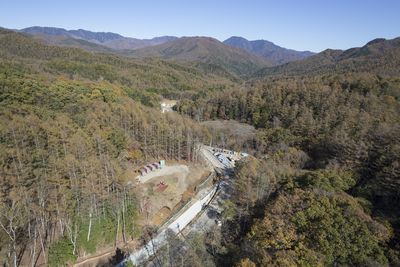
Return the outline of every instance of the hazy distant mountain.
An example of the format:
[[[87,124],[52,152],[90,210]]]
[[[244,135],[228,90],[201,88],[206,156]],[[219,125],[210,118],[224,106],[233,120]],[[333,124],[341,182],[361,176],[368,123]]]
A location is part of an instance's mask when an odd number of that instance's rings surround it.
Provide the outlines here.
[[[288,49],[278,46],[271,42],[264,40],[258,40],[250,41],[244,38],[240,37],[231,37],[223,42],[223,43],[231,46],[243,49],[251,53],[261,56],[277,65],[289,62],[291,61],[300,60],[315,54],[315,53],[308,51],[299,51]]]
[[[392,40],[381,39],[376,39],[369,42],[364,47],[353,48],[346,50],[335,50],[329,49],[300,61],[290,62],[286,64],[278,66],[265,68],[255,74],[260,77],[275,75],[306,75],[317,74],[340,73],[365,72],[383,75],[400,75],[400,37]]]
[[[42,41],[47,44],[49,45],[53,45],[65,47],[69,47],[80,48],[88,51],[97,52],[115,52],[115,50],[97,43],[92,42],[81,39],[73,38],[67,35],[54,35],[42,33],[37,33],[33,34],[27,34],[29,35],[33,38]]]
[[[46,27],[42,27],[34,26],[36,27],[31,27],[20,30],[22,32],[27,33],[36,37],[43,39],[50,44],[68,46],[79,46],[79,42],[69,40],[67,43],[64,41],[66,37],[76,39],[83,40],[116,50],[129,50],[161,44],[173,40],[178,37],[168,36],[157,37],[150,39],[139,39],[127,37],[114,33],[108,32],[93,32],[81,29],[77,30],[67,30],[62,28]],[[97,51],[102,50],[98,46],[91,50]],[[74,45],[70,45],[71,42]]]
[[[229,71],[238,75],[245,76],[250,74],[262,67],[274,65],[272,63],[262,58],[249,53],[244,50],[232,47],[224,44],[216,39],[208,37],[184,37],[160,45],[143,48],[133,51],[130,55],[134,57],[156,57],[164,59],[170,59],[184,61],[197,61],[222,67]]]

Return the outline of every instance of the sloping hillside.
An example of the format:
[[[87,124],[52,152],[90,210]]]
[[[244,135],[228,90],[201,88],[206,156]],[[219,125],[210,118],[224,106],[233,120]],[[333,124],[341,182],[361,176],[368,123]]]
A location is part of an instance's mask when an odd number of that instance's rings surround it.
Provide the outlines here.
[[[35,26],[33,27],[25,28],[19,31],[35,36],[37,38],[45,40],[49,44],[65,46],[78,47],[85,49],[89,48],[90,51],[102,51],[98,49],[92,50],[86,45],[79,46],[79,40],[88,42],[106,47],[115,50],[130,50],[161,44],[175,39],[178,37],[170,36],[163,36],[150,39],[141,39],[126,37],[119,34],[108,32],[94,32],[81,29],[77,30],[66,30],[62,28],[48,27],[41,27]],[[70,42],[63,42],[66,37]],[[72,42],[71,39],[78,39]]]
[[[116,53],[116,51],[108,47],[95,43],[87,41],[83,39],[78,39],[65,35],[52,35],[40,33],[33,35],[28,35],[33,37],[33,38],[42,42],[45,44],[66,47],[80,48],[85,50],[88,51],[94,52],[111,53]]]
[[[257,77],[280,75],[305,75],[318,74],[362,72],[368,72],[376,74],[393,76],[400,74],[400,38],[390,40],[380,39],[376,39],[359,48],[352,48],[344,51],[328,49],[320,53],[303,60],[289,63],[280,66],[265,68],[254,75]]]
[[[192,94],[204,90],[217,90],[236,86],[237,78],[228,73],[216,72],[206,66],[199,68],[180,65],[172,62],[168,62],[158,59],[130,59],[108,54],[91,53],[80,49],[45,45],[41,42],[22,34],[0,28],[0,54],[2,63],[14,62],[18,60],[23,60],[25,64],[38,72],[45,72],[54,75],[66,75],[75,79],[99,79],[122,85],[142,98],[147,102],[151,99],[150,95],[157,98],[160,93],[166,97],[176,97],[182,94]]]
[[[47,46],[17,33],[0,30],[0,224],[0,264],[6,266],[71,266],[78,257],[84,257],[97,250],[103,250],[128,239],[138,238],[141,232],[138,198],[127,182],[137,176],[135,170],[146,164],[160,159],[190,161],[195,158],[196,141],[207,142],[205,129],[189,119],[176,114],[161,114],[158,105],[154,108],[143,106],[139,101],[149,106],[154,102],[158,104],[157,96],[147,88],[154,90],[182,85],[190,88],[192,79],[200,81],[202,76],[192,69],[158,61],[143,62],[123,59],[113,56],[96,55],[77,49]],[[17,238],[9,239],[8,229],[16,233]],[[184,77],[189,83],[183,82]]]
[[[241,37],[237,37],[233,36],[223,42],[225,44],[229,45],[233,47],[244,49],[250,53],[260,56],[272,62],[277,65],[286,63],[292,61],[300,60],[306,58],[315,54],[315,53],[308,51],[299,51],[288,49],[278,46],[271,42],[266,40],[258,40],[250,41],[246,39]]]
[[[250,74],[262,67],[272,65],[272,63],[249,53],[243,50],[231,47],[224,44],[215,39],[207,37],[185,37],[159,45],[136,50],[131,53],[131,56],[140,58],[149,57],[156,57],[164,59],[190,62],[197,61],[220,66],[238,75],[245,76]]]

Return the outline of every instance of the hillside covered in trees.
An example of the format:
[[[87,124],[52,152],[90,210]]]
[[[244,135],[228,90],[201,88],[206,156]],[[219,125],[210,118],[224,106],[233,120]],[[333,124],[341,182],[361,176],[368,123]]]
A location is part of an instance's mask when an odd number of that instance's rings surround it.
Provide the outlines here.
[[[253,153],[258,159],[251,160],[238,167],[235,182],[236,197],[232,198],[232,206],[226,218],[225,240],[217,257],[217,265],[260,266],[270,265],[287,266],[332,266],[348,264],[354,266],[397,266],[399,262],[400,234],[399,162],[400,132],[400,80],[396,73],[399,65],[393,71],[382,60],[379,66],[371,65],[371,69],[342,74],[334,74],[329,70],[322,74],[287,77],[271,77],[249,81],[246,87],[212,94],[194,101],[189,99],[181,101],[176,108],[180,112],[201,120],[220,119],[236,120],[254,125],[258,130],[253,142]],[[381,72],[385,67],[388,71],[385,76]]]
[[[257,72],[254,76],[260,78],[267,76],[277,76],[281,75],[285,76],[312,75],[328,73],[335,74],[346,74],[362,72],[374,73],[382,75],[399,76],[399,71],[398,67],[400,60],[399,56],[400,52],[400,38],[388,40],[382,38],[378,38],[369,42],[362,47],[358,47],[345,50],[337,50],[329,49],[300,61],[296,61],[273,67],[265,68]]]
[[[143,230],[137,225],[138,199],[126,184],[126,171],[129,166],[137,166],[150,160],[162,158],[190,162],[196,160],[196,144],[202,143],[248,151],[251,156],[246,160],[237,163],[232,181],[234,194],[224,205],[222,228],[184,238],[171,236],[169,248],[160,251],[160,258],[171,264],[189,266],[394,266],[400,265],[400,107],[399,40],[375,40],[364,47],[343,51],[326,51],[302,60],[275,67],[260,69],[263,64],[242,68],[229,61],[213,62],[192,59],[188,62],[175,62],[154,58],[128,58],[111,54],[91,53],[80,49],[50,46],[23,34],[0,29],[0,258],[3,265],[36,264],[63,266],[100,248],[143,237]],[[162,97],[180,100],[174,108],[178,113],[160,114],[159,103]],[[258,71],[249,80],[250,69]],[[185,252],[173,251],[180,247],[185,247]]]
[[[206,75],[202,71],[157,60],[141,61],[128,60],[108,55],[97,55],[74,49],[47,46],[13,32],[2,31],[0,37],[0,103],[0,146],[1,178],[0,182],[1,204],[0,258],[3,264],[18,265],[22,259],[30,258],[25,264],[44,263],[53,266],[62,265],[88,253],[93,253],[99,247],[138,237],[141,233],[135,222],[138,213],[137,200],[126,185],[125,170],[130,166],[138,166],[152,159],[160,158],[193,161],[196,155],[195,144],[199,142],[209,142],[209,132],[191,120],[175,114],[161,115],[159,108],[160,93],[177,95],[229,86],[234,83],[227,79],[211,75]]]

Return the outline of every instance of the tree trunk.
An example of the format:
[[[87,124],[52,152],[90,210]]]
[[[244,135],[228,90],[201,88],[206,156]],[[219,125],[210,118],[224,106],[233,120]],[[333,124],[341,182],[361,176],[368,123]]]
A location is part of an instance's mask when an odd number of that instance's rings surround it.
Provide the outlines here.
[[[87,238],[88,243],[90,239],[90,238],[92,223],[92,212],[90,212],[89,215],[89,224]]]
[[[126,221],[125,214],[125,210],[126,206],[125,199],[126,193],[125,195],[125,190],[124,188],[123,203],[122,211],[123,227],[122,231],[123,237],[123,241],[125,244],[126,240],[126,235],[125,237],[126,230],[126,226],[125,219]]]
[[[35,226],[34,235],[33,250],[31,259],[32,263],[32,267],[34,267],[36,262],[36,258],[35,260],[36,256],[36,228]]]
[[[117,217],[117,226],[115,240],[115,246],[117,246],[117,242],[119,229],[120,225],[119,211],[118,210]]]

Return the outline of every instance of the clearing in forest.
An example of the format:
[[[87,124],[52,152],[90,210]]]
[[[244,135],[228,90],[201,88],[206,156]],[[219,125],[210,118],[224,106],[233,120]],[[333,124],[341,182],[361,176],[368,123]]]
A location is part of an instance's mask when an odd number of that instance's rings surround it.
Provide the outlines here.
[[[142,225],[150,225],[159,226],[164,222],[190,198],[194,193],[194,187],[209,176],[209,169],[199,166],[175,165],[169,165],[154,171],[144,176],[138,176],[135,190],[139,200],[142,220]]]

